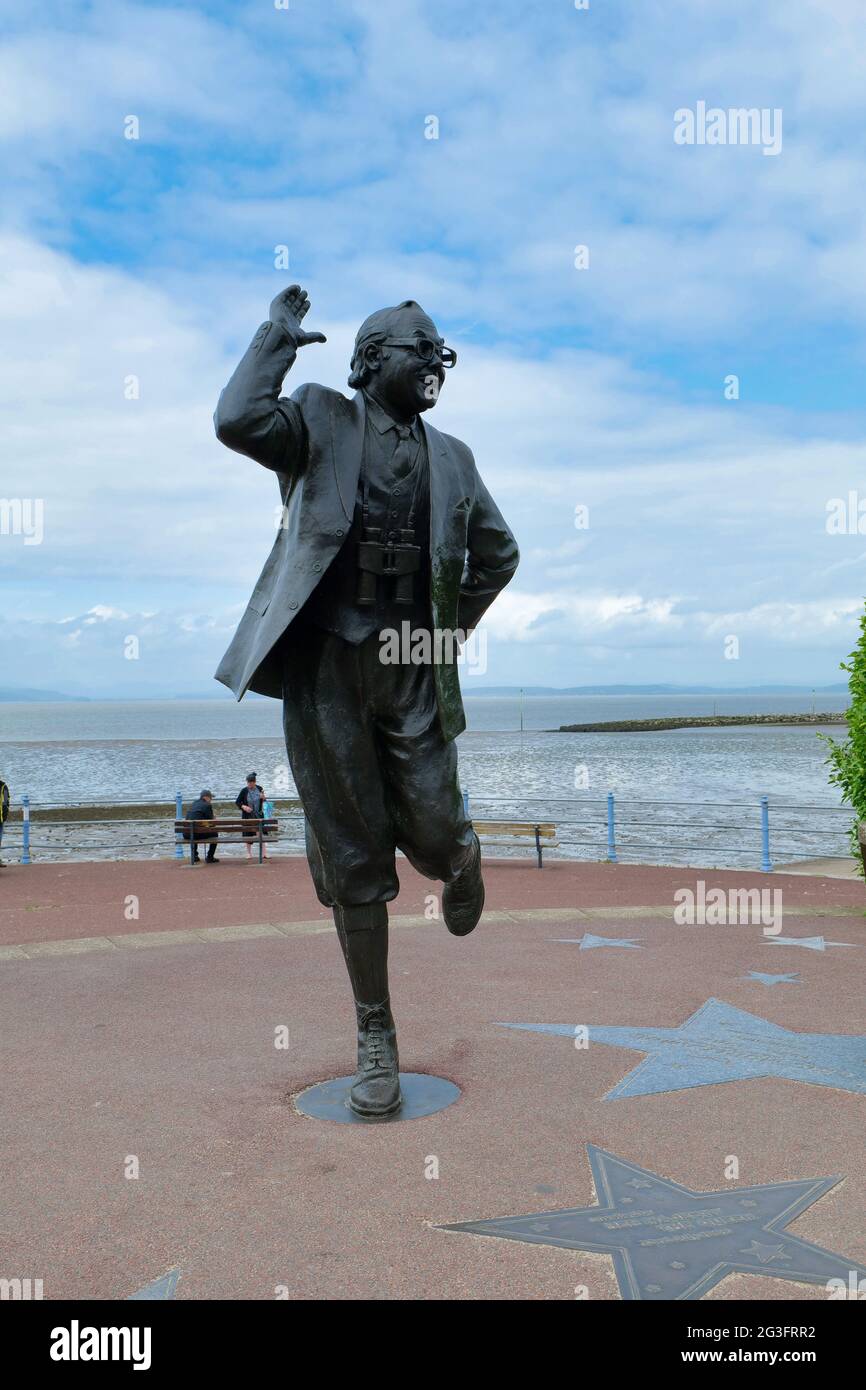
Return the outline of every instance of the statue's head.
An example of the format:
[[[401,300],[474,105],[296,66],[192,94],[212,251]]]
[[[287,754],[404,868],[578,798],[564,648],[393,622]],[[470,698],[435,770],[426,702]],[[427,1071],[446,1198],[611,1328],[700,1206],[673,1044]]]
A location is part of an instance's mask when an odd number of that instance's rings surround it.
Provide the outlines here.
[[[395,415],[410,417],[435,405],[445,377],[445,369],[456,363],[456,353],[445,345],[434,323],[415,301],[408,300],[395,307],[380,310],[369,316],[357,332],[348,385],[355,388],[367,388],[383,406],[391,408]]]

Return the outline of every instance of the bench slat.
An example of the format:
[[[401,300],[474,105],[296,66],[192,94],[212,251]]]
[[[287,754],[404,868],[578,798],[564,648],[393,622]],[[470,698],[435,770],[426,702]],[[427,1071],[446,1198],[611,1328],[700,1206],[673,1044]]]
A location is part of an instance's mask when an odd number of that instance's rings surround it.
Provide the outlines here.
[[[479,834],[506,834],[523,835],[534,838],[537,830],[540,837],[546,839],[553,837],[556,833],[555,823],[498,822],[473,820],[473,826]]]
[[[276,819],[248,821],[231,820],[207,819],[194,821],[188,820],[180,820],[174,822],[175,833],[180,833],[184,830],[194,826],[198,829],[204,828],[212,830],[239,831],[246,829],[253,830],[257,834],[260,824],[265,831],[278,829],[278,823]]]
[[[509,840],[504,838],[492,840],[488,842],[490,848],[507,847],[514,847],[525,849],[526,845],[525,839],[517,839]],[[544,840],[541,845],[545,849],[555,849],[560,847],[559,841]]]

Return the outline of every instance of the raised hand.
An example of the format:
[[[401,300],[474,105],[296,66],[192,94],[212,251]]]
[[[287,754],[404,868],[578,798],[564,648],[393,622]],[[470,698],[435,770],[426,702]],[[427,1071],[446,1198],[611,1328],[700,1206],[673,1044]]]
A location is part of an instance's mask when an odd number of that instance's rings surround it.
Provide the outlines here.
[[[278,325],[297,348],[314,342],[325,343],[327,340],[324,334],[317,332],[308,333],[303,331],[301,324],[311,305],[305,290],[297,285],[291,285],[275,297],[270,306],[269,316],[271,321]]]

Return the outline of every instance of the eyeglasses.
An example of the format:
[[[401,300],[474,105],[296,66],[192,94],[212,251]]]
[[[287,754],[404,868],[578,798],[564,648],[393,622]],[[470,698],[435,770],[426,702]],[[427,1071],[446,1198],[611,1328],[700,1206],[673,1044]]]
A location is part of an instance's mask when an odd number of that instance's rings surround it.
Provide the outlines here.
[[[425,337],[397,340],[380,340],[380,346],[395,346],[414,349],[423,362],[432,362],[437,355],[442,366],[448,370],[456,364],[457,354],[455,350]]]

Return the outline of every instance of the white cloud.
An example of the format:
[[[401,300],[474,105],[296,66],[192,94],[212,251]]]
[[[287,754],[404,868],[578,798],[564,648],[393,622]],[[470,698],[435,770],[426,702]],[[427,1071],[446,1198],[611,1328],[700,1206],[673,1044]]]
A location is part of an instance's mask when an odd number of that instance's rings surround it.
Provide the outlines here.
[[[862,326],[866,163],[860,142],[866,22],[862,6],[806,0],[799,5],[732,0],[724,6],[675,0],[650,12],[638,5],[591,21],[566,3],[539,10],[514,0],[468,13],[462,0],[444,0],[433,10],[420,0],[337,0],[325,7],[295,0],[289,13],[243,6],[231,16],[97,0],[92,6],[67,6],[47,25],[38,9],[7,41],[3,63],[6,141],[23,208],[63,226],[66,179],[73,190],[83,160],[154,187],[154,197],[123,212],[129,238],[168,272],[179,247],[210,240],[224,265],[258,247],[263,275],[274,243],[288,235],[299,264],[311,269],[330,318],[342,305],[354,316],[407,281],[450,313],[516,333],[526,327],[516,310],[532,302],[530,331],[590,323],[608,340],[644,329],[668,341],[705,341],[708,334],[766,324],[769,301],[775,329],[829,312]],[[674,146],[673,110],[698,98],[727,105],[782,106],[787,124],[783,155],[768,161],[752,148]],[[183,158],[183,183],[164,186],[151,162],[169,149]],[[122,139],[122,118],[131,110],[144,122],[140,143]],[[591,245],[592,269],[578,274],[571,265],[575,242]],[[424,140],[424,116],[440,116],[440,140]],[[94,207],[85,213],[100,235],[111,213]],[[394,101],[395,35],[399,36],[400,99]],[[215,273],[212,254],[197,265],[202,281]],[[37,154],[52,160],[54,177],[46,181]]]
[[[685,612],[745,612],[760,602],[796,601],[835,602],[837,567],[862,549],[860,537],[830,536],[824,531],[827,499],[846,495],[863,475],[866,447],[859,439],[791,439],[797,417],[759,412],[742,404],[686,405],[656,379],[604,354],[558,351],[544,361],[470,346],[447,384],[434,421],[473,445],[480,469],[521,540],[524,559],[518,578],[493,611],[492,621],[515,638],[592,636],[597,624],[639,643],[641,631],[674,630]],[[233,364],[203,320],[122,270],[83,267],[28,240],[10,237],[0,244],[12,312],[0,324],[0,347],[13,368],[0,384],[18,482],[45,500],[45,541],[27,557],[38,556],[40,577],[57,584],[57,603],[67,607],[65,581],[87,575],[102,591],[77,627],[126,616],[133,586],[150,585],[163,613],[191,603],[200,614],[243,604],[272,542],[276,499],[273,476],[219,445],[211,432],[212,406]],[[355,325],[320,319],[330,343],[302,353],[293,385],[309,376],[342,386]],[[200,655],[199,678],[207,679],[214,648],[200,643],[210,619],[189,617],[183,630]],[[22,549],[6,537],[0,553],[8,574],[21,573]],[[141,382],[141,400],[124,399],[123,380],[133,369]],[[575,532],[574,513],[578,504],[589,508],[589,529]],[[247,323],[250,334],[266,310],[264,304]],[[795,621],[778,638],[789,642]],[[29,295],[29,315],[18,312]]]

